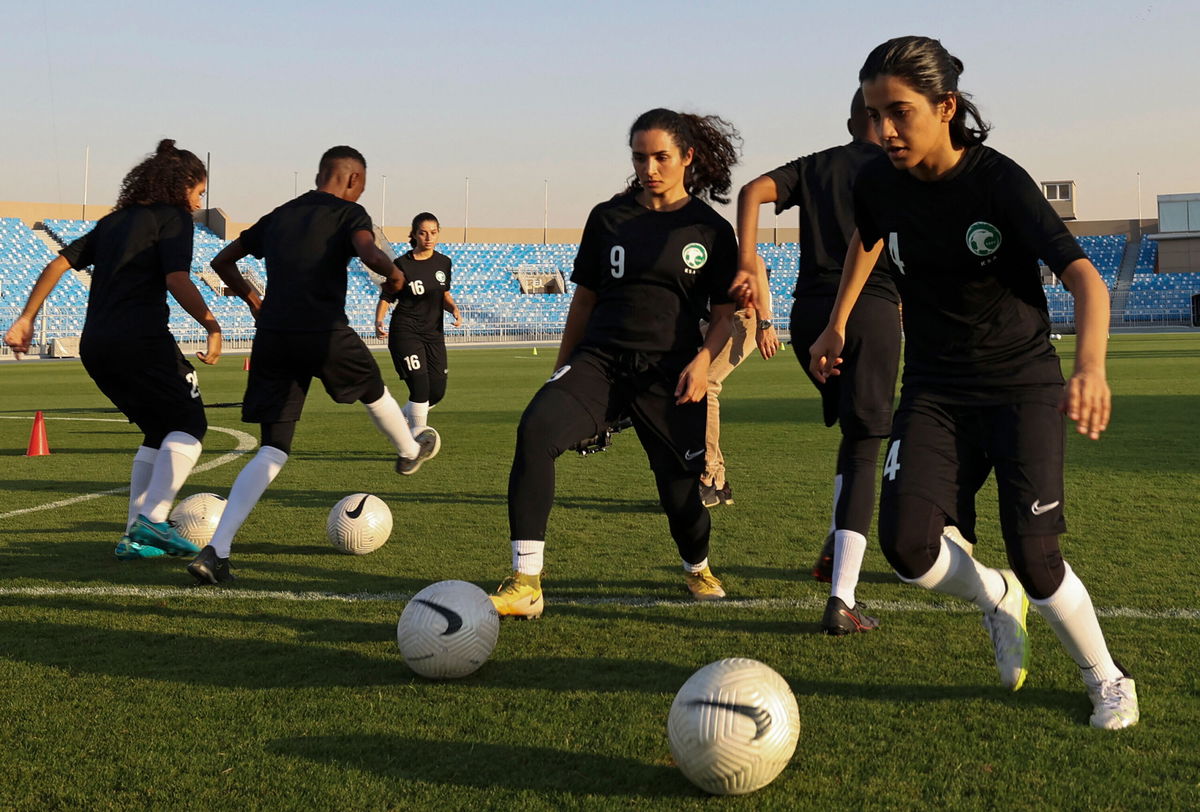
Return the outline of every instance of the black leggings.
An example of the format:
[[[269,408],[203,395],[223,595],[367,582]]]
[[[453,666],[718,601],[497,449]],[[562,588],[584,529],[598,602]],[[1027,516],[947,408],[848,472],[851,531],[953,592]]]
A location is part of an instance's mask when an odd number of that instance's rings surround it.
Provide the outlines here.
[[[901,494],[892,499],[885,499],[881,505],[879,533],[882,549],[889,563],[900,576],[910,580],[918,578],[931,569],[940,551],[940,538],[948,516],[931,502],[919,496]],[[1005,537],[1006,551],[1009,565],[1030,596],[1036,599],[1048,598],[1056,592],[1065,576],[1065,568],[1056,535]],[[969,535],[973,538],[973,528],[966,528]]]
[[[296,429],[297,421],[286,421],[288,422],[266,423],[261,424],[261,446],[273,446],[286,454],[290,455],[293,437]]]
[[[561,389],[544,388],[534,397],[521,418],[508,490],[510,537],[515,540],[544,540],[555,489],[555,461],[563,452],[573,448],[602,429],[574,397]],[[711,524],[709,515],[699,499],[699,473],[686,471],[680,465],[666,465],[666,456],[656,447],[663,443],[655,434],[641,426],[635,416],[635,426],[640,441],[652,460],[660,460],[654,471],[660,503],[667,516],[671,534],[683,560],[693,564],[702,562],[708,555]]]
[[[875,503],[876,462],[883,438],[873,437],[858,439],[843,436],[839,447],[836,473],[843,477],[834,516],[835,529],[844,529],[866,536],[870,529]]]
[[[435,405],[443,399],[447,388],[447,378],[443,375],[432,375],[424,372],[420,373],[410,373],[405,380],[409,393],[409,400],[415,403],[427,402],[431,406]]]

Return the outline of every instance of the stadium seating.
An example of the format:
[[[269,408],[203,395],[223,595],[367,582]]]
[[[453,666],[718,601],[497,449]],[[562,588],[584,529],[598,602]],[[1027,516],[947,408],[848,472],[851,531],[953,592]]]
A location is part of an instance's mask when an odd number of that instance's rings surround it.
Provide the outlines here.
[[[554,339],[562,329],[574,287],[568,280],[577,248],[575,244],[444,243],[438,249],[453,259],[453,294],[464,315],[465,327],[454,329],[447,320],[447,335],[464,339]],[[1137,269],[1130,289],[1125,319],[1132,324],[1154,323],[1168,318],[1181,318],[1190,306],[1190,295],[1200,290],[1200,274],[1153,274],[1157,243],[1144,238],[1139,245]],[[0,316],[10,321],[17,313],[39,271],[54,256],[43,241],[18,219],[0,218]],[[211,231],[197,224],[192,272],[202,295],[222,325],[228,339],[253,335],[254,323],[242,301],[226,296],[199,275],[225,243]],[[799,262],[799,244],[759,244],[758,249],[771,271],[770,282],[777,324],[787,331],[791,296]],[[65,278],[49,299],[46,339],[79,335],[86,309],[87,288],[72,275]],[[346,307],[353,328],[367,337],[373,334],[378,290],[365,268],[356,260],[351,264]],[[1111,290],[1116,291],[1120,267],[1127,240],[1124,235],[1102,235],[1077,238]],[[522,294],[516,270],[532,268],[560,271],[567,280],[567,294]],[[1043,287],[1053,322],[1068,323],[1073,320],[1073,299],[1058,282]],[[95,221],[54,219],[43,222],[47,231],[64,245],[91,230]],[[181,338],[200,338],[200,328],[171,300],[171,330]],[[243,273],[263,284],[266,274],[262,261],[249,257],[240,264]],[[408,249],[407,244],[395,244],[397,255]]]

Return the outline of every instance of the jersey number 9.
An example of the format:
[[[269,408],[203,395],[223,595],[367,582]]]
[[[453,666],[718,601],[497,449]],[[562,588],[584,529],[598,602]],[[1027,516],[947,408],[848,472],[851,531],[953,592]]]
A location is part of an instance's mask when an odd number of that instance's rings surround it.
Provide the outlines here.
[[[619,245],[614,245],[610,252],[610,257],[611,273],[614,278],[619,279],[623,277],[625,272],[625,250],[623,246]]]

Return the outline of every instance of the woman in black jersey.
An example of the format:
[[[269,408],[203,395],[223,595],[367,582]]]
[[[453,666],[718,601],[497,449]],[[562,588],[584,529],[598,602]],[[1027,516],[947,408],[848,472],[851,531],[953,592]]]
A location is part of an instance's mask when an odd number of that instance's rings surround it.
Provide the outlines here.
[[[401,282],[384,284],[377,306],[375,323],[377,338],[388,338],[388,346],[397,374],[406,382],[410,396],[403,410],[412,430],[416,432],[426,426],[429,409],[443,399],[446,389],[448,367],[442,313],[448,311],[454,318],[454,328],[462,325],[461,314],[450,292],[452,267],[451,259],[435,250],[439,235],[439,222],[432,213],[422,212],[413,219],[409,239],[412,249],[394,261],[404,276]],[[389,327],[386,321],[389,307],[395,303]]]
[[[172,502],[198,458],[207,425],[194,367],[184,358],[168,328],[167,291],[207,332],[207,348],[196,356],[206,364],[216,364],[221,352],[220,327],[190,278],[193,243],[192,212],[200,208],[206,184],[206,167],[192,152],[175,148],[173,140],[162,140],[156,151],[125,175],[114,211],[100,220],[92,231],[67,246],[39,275],[23,311],[3,339],[16,352],[28,352],[35,318],[46,298],[67,270],[93,267],[86,317],[79,348],[83,365],[104,394],[145,434],[133,461],[127,522],[114,554],[121,560],[192,554],[199,549],[177,533],[167,519]]]
[[[862,168],[855,184],[855,232],[828,328],[811,347],[812,373],[822,379],[836,372],[847,319],[878,255],[886,246],[903,303],[906,340],[902,391],[884,464],[879,533],[885,555],[902,580],[974,602],[984,613],[1002,683],[1016,691],[1025,682],[1028,647],[1024,616],[1031,601],[1079,667],[1093,704],[1092,726],[1114,730],[1136,724],[1139,717],[1135,683],[1111,658],[1086,588],[1061,556],[1057,537],[1063,532],[1063,412],[1076,422],[1078,432],[1097,440],[1110,418],[1110,396],[1105,370],[1109,308],[1107,287],[1027,173],[1010,159],[983,145],[988,129],[957,82],[964,66],[934,39],[902,36],[872,50],[859,74],[867,106],[887,154]],[[955,524],[974,542],[975,494],[992,470],[996,475],[1002,531],[1012,571],[987,568],[941,536],[943,525]],[[1042,259],[1074,295],[1078,338],[1075,368],[1065,387],[1058,358],[1049,339],[1050,323],[1037,260]]]
[[[660,500],[683,563],[686,585],[696,600],[718,599],[726,594],[708,566],[710,519],[699,498],[698,482],[704,467],[707,375],[711,358],[728,341],[730,317],[735,307],[728,293],[737,265],[734,229],[700,197],[726,203],[740,137],[723,119],[656,109],[639,116],[628,133],[635,175],[624,193],[594,207],[587,221],[571,276],[576,285],[553,375],[534,397],[522,416],[509,483],[508,499],[513,571],[491,598],[501,616],[539,617],[544,605],[540,580],[547,522],[554,496],[555,458],[588,438],[601,435],[620,418],[630,416],[654,473]],[[698,326],[711,307],[710,329],[703,339]]]

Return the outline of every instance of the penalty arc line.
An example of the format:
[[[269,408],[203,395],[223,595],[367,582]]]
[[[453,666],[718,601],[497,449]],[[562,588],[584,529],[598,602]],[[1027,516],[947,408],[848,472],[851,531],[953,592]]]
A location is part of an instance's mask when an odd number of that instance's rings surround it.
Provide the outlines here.
[[[257,442],[253,436],[239,430],[210,425],[208,429],[233,436],[237,442],[235,449],[197,466],[193,468],[192,473],[201,473],[231,462],[240,456],[255,448]],[[128,493],[129,487],[126,486],[103,491],[85,494],[54,502],[27,508],[19,509],[0,514],[0,519],[46,510],[54,509],[106,496]],[[46,417],[47,420],[86,422],[102,422],[127,423],[128,421],[118,418],[92,418]],[[1,419],[33,420],[27,417],[0,416]]]
[[[137,598],[159,600],[166,598],[207,600],[258,600],[292,602],[330,602],[353,603],[406,602],[412,598],[411,594],[398,592],[358,593],[253,590],[232,588],[106,586],[86,587],[32,586],[28,587],[0,587],[0,597],[92,597]],[[722,609],[790,609],[819,610],[824,608],[827,599],[815,597],[795,599],[767,598],[736,599],[701,603],[686,598],[668,599],[630,596],[567,598],[554,601],[553,605],[567,607],[610,607],[637,609],[653,608],[710,611]],[[1200,609],[1190,608],[1143,609],[1134,607],[1096,607],[1097,616],[1108,618],[1123,618],[1141,620],[1169,620],[1200,621]],[[968,603],[924,603],[913,601],[872,601],[871,610],[892,613],[971,614],[979,611]]]

